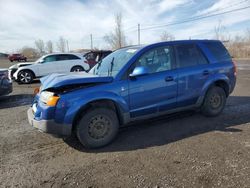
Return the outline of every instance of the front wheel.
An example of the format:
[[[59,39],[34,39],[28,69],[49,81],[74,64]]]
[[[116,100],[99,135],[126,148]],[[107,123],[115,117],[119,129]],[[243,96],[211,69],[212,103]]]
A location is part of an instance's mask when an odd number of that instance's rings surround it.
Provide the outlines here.
[[[80,72],[84,71],[84,68],[80,66],[74,66],[73,68],[72,66],[71,72]]]
[[[118,132],[119,126],[118,118],[117,117],[116,113],[112,110],[104,108],[97,108],[89,111],[84,115],[77,125],[76,132],[78,138],[82,145],[83,145],[88,148],[96,148],[104,146],[108,144],[114,139]]]
[[[225,106],[226,102],[226,95],[224,89],[220,87],[215,86],[211,88],[210,88],[207,93],[204,100],[203,104],[201,108],[201,112],[206,116],[210,116],[210,117],[219,115],[223,110]]]
[[[20,73],[18,75],[18,81],[23,84],[29,84],[33,81],[34,77],[33,73],[32,72],[27,70],[22,70],[24,71],[20,71]]]

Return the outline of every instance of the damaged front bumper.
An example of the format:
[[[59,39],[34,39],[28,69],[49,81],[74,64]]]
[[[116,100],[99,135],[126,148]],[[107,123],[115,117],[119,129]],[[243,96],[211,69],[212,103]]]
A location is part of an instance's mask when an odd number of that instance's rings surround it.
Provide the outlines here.
[[[53,120],[36,120],[33,111],[32,107],[30,108],[29,108],[27,112],[29,124],[43,132],[55,135],[66,136],[72,135],[71,134],[71,130],[72,126],[67,124],[59,124],[57,123]]]

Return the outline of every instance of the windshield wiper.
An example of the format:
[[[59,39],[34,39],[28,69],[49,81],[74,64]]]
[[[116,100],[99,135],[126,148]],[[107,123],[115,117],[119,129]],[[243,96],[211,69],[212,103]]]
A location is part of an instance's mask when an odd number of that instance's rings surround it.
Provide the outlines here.
[[[111,67],[110,65],[110,69],[108,73],[109,76],[112,76],[112,74],[114,63],[114,57],[113,57],[111,62],[110,63]]]
[[[97,64],[97,66],[98,67],[94,68],[93,74],[96,75],[99,73],[95,71],[98,70],[101,65],[102,61],[101,59]]]

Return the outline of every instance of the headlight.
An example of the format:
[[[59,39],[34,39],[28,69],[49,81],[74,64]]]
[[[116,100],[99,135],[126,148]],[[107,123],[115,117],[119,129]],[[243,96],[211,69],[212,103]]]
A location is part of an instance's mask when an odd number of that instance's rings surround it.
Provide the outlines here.
[[[55,95],[55,93],[47,91],[43,91],[42,93],[41,91],[40,100],[41,101],[49,106],[56,106],[57,102],[58,101],[60,97]]]

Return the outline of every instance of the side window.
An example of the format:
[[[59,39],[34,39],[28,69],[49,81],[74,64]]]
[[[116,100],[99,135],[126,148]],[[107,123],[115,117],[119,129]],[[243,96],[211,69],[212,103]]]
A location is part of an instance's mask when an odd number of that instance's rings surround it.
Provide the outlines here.
[[[43,63],[46,63],[56,61],[56,56],[55,55],[51,55],[46,57],[45,56]]]
[[[138,59],[136,63],[136,66],[143,66],[148,68],[150,72],[150,73],[163,72],[161,71],[171,70],[173,67],[172,48],[169,46],[165,46],[167,47],[162,47],[153,49],[147,52]]]
[[[81,59],[75,55],[69,54],[70,55],[66,55],[68,56],[68,60],[72,60]]]
[[[70,54],[60,54],[62,55],[57,55],[57,61],[71,60],[80,59],[80,58],[74,55]]]
[[[184,45],[179,45],[175,47],[176,51],[176,55],[178,60],[178,65],[180,68],[193,66],[201,64],[206,64],[208,63],[207,60],[202,53],[196,46],[197,45],[191,44],[186,44]]]

